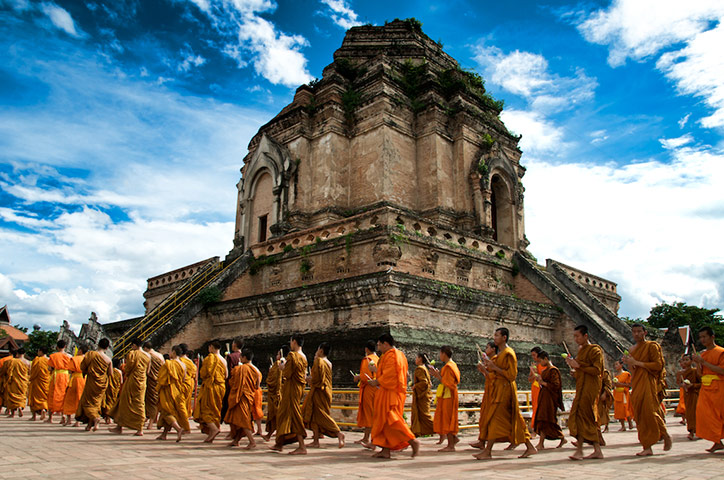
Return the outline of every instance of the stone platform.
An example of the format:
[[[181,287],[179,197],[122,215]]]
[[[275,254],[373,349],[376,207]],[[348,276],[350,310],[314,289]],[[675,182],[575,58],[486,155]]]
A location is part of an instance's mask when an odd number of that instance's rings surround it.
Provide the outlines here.
[[[703,452],[711,443],[701,440],[693,442],[685,439],[686,431],[677,418],[668,417],[668,425],[675,442],[671,452],[663,453],[661,445],[654,446],[655,456],[641,459],[633,455],[640,450],[635,432],[612,432],[605,435],[610,446],[604,448],[605,460],[573,462],[566,459],[573,452],[569,445],[560,450],[548,449],[528,459],[516,459],[522,451],[504,452],[496,446],[496,459],[486,463],[472,459],[473,449],[462,447],[455,453],[436,453],[435,438],[422,439],[422,451],[417,459],[409,459],[409,450],[394,454],[390,461],[369,458],[369,452],[351,443],[362,435],[348,431],[348,447],[338,451],[335,439],[322,439],[322,449],[312,451],[305,457],[294,457],[269,451],[262,442],[256,451],[249,452],[228,448],[221,439],[212,445],[202,444],[203,434],[196,433],[186,436],[182,443],[155,441],[155,431],[140,437],[110,434],[104,425],[96,433],[86,433],[81,429],[29,422],[27,409],[23,418],[0,418],[0,478],[30,480],[50,478],[80,480],[102,478],[164,479],[175,478],[232,479],[283,478],[306,479],[339,478],[413,479],[428,478],[488,478],[525,480],[562,478],[595,479],[642,479],[646,478],[697,479],[722,478],[722,454],[710,454]],[[475,432],[463,432],[461,446],[474,440]]]

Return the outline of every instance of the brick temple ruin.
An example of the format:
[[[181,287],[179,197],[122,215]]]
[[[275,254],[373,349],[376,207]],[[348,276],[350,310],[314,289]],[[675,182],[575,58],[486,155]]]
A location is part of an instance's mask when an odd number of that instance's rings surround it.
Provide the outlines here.
[[[478,384],[476,346],[489,341],[496,326],[511,329],[511,344],[521,355],[537,344],[558,355],[576,323],[588,325],[593,342],[601,344],[611,358],[630,345],[628,326],[616,316],[620,299],[614,282],[550,259],[540,266],[528,250],[524,219],[524,173],[518,136],[511,134],[499,118],[502,106],[486,93],[480,77],[463,69],[412,21],[395,21],[383,26],[352,27],[319,80],[297,88],[293,101],[253,136],[241,169],[233,247],[223,261],[217,257],[150,278],[145,295],[146,316],[102,325],[113,341],[116,355],[124,353],[131,335],[140,335],[164,350],[180,342],[199,350],[214,338],[226,342],[239,335],[256,351],[258,365],[265,371],[270,357],[293,332],[305,334],[307,356],[312,355],[319,341],[331,342],[336,387],[352,383],[348,370],[357,370],[365,341],[390,331],[410,359],[420,350],[434,355],[441,344],[452,345],[466,385]],[[521,385],[527,385],[526,368],[520,368]]]

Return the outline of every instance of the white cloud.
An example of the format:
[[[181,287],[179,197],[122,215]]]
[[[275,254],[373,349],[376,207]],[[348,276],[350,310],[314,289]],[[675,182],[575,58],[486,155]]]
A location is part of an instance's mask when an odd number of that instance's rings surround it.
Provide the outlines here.
[[[79,37],[81,36],[76,27],[72,17],[66,10],[52,3],[43,3],[41,9],[48,17],[54,26],[64,31],[70,35],[75,37]]]
[[[680,129],[683,129],[688,122],[689,119],[691,115],[691,113],[687,113],[687,115],[686,115],[678,121],[678,125]]]
[[[312,78],[307,69],[307,60],[300,49],[309,45],[306,39],[300,35],[291,35],[278,31],[274,24],[258,14],[276,10],[276,4],[269,0],[189,0],[198,6],[211,20],[218,32],[225,36],[234,36],[231,40],[222,47],[220,51],[236,61],[240,69],[251,63],[254,67],[256,72],[272,83],[293,86],[309,82]]]
[[[675,83],[680,93],[702,97],[713,110],[713,114],[699,121],[705,127],[724,127],[724,69],[724,57],[721,53],[721,46],[724,42],[724,3],[719,0],[700,0],[693,2],[682,2],[675,0],[615,0],[610,7],[594,12],[577,25],[579,30],[587,41],[609,46],[609,64],[614,67],[623,65],[628,58],[641,61],[660,55],[656,63],[657,68],[670,80]]]
[[[542,114],[535,112],[510,109],[504,109],[500,116],[507,128],[517,134],[521,134],[522,138],[520,144],[521,149],[528,154],[545,154],[563,150],[567,147],[563,140],[563,130],[545,118]]]
[[[526,182],[526,232],[531,241],[530,250],[540,257],[557,259],[619,283],[619,293],[623,298],[621,315],[646,317],[650,308],[657,302],[679,300],[698,306],[721,307],[724,300],[724,252],[716,246],[716,239],[724,237],[724,152],[709,148],[683,147],[671,150],[671,162],[648,161],[623,165],[594,165],[581,162],[559,164],[528,158]]]
[[[594,144],[603,142],[609,138],[609,136],[606,130],[597,130],[592,132],[588,135],[592,138],[590,143]]]
[[[206,63],[206,59],[199,55],[190,54],[185,57],[183,61],[179,64],[178,69],[180,71],[186,72],[190,71],[193,67],[198,67]]]
[[[474,59],[483,70],[485,78],[512,93],[527,99],[536,111],[551,112],[568,109],[593,98],[597,83],[595,79],[587,76],[583,70],[579,68],[575,69],[572,76],[563,76],[549,72],[549,63],[542,55],[516,50],[507,54],[497,47],[480,45],[475,48]]]
[[[676,149],[691,143],[695,140],[691,134],[687,134],[680,137],[667,139],[662,137],[659,141],[663,147],[668,150]]]
[[[358,21],[358,14],[348,5],[346,0],[319,0],[328,7],[329,7],[331,20],[340,27],[346,30],[352,28],[352,27],[361,25],[362,23]]]

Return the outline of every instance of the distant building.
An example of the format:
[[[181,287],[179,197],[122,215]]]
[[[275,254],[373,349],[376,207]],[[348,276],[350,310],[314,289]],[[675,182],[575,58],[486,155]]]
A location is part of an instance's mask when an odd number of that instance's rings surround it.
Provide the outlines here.
[[[0,336],[0,358],[9,355],[11,350],[21,347],[27,342],[29,338],[25,333],[11,325],[9,312],[6,305],[0,308],[0,329],[5,333]]]

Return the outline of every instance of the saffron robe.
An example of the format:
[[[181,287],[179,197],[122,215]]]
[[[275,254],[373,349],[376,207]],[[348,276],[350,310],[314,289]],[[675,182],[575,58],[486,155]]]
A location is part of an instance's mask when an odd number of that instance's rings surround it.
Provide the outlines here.
[[[48,409],[48,396],[50,381],[49,358],[45,356],[36,356],[31,364],[29,380],[30,384],[29,397],[28,401],[31,412],[39,412]]]
[[[119,426],[141,431],[145,422],[145,404],[146,374],[150,360],[149,355],[140,349],[133,349],[125,357],[124,380],[116,403],[111,409],[109,414]]]
[[[517,365],[517,358],[512,348],[507,347],[490,359],[504,372],[490,375],[491,383],[486,382],[485,396],[489,398],[489,407],[481,412],[480,431],[480,439],[488,441],[508,441],[515,445],[523,443],[531,438],[525,422],[521,414],[518,402],[516,379],[518,370]]]
[[[283,382],[282,372],[279,361],[276,361],[270,368],[267,377],[267,409],[266,432],[270,433],[275,431],[277,427],[277,414],[281,397],[282,382]]]
[[[4,388],[6,377],[6,369],[5,364],[14,358],[11,356],[7,356],[0,359],[0,407],[4,406]]]
[[[63,405],[69,381],[69,375],[68,370],[70,369],[71,357],[63,351],[50,354],[48,364],[52,369],[50,383],[48,393],[48,409],[50,413],[63,413]]]
[[[5,363],[2,367],[4,371],[4,397],[5,407],[12,410],[17,409],[24,409],[27,404],[27,396],[29,380],[29,367],[25,360],[21,358],[13,358]]]
[[[406,447],[415,437],[404,419],[404,407],[406,396],[408,363],[404,354],[395,348],[392,348],[383,354],[378,363],[376,379],[379,383],[379,388],[375,395],[373,422],[371,433],[371,441],[375,445],[393,450],[399,450]]]
[[[253,426],[253,414],[255,393],[257,389],[258,379],[257,369],[252,366],[249,362],[245,364],[240,364],[233,368],[229,380],[230,390],[228,400],[228,408],[224,422],[232,426],[232,431],[235,432],[239,429],[247,429],[251,430]]]
[[[369,367],[370,360],[376,365],[380,358],[375,353],[365,356],[362,360],[360,365],[359,382],[359,401],[357,415],[357,426],[361,428],[370,428],[372,425],[372,420],[374,412],[374,399],[377,388],[368,385],[369,379],[376,379],[376,374],[371,371]]]
[[[613,398],[612,383],[609,371],[604,369],[602,379],[601,392],[598,401],[598,422],[599,426],[607,426],[609,423],[609,418],[610,410],[614,400]],[[602,395],[604,399],[600,399]]]
[[[675,413],[681,415],[685,417],[686,411],[686,405],[684,391],[684,387],[682,386],[679,390],[679,398],[675,411]]]
[[[255,371],[256,372],[257,384],[256,388],[254,392],[254,403],[252,413],[254,421],[263,419],[264,415],[263,408],[263,391],[261,387],[262,378],[262,374],[260,370],[254,365],[250,363],[250,364]]]
[[[685,413],[687,425],[687,429],[689,432],[696,433],[696,427],[697,419],[696,414],[698,402],[699,391],[701,387],[701,376],[696,368],[690,368],[682,372],[682,380],[688,380],[689,384],[684,387],[684,400],[687,406]]]
[[[707,367],[702,365],[702,384],[699,393],[696,411],[696,436],[714,442],[719,442],[724,436],[724,376],[716,374]],[[712,349],[703,351],[700,355],[704,361],[724,369],[724,347],[717,346]]]
[[[180,359],[184,364],[186,368],[186,375],[184,383],[185,387],[184,394],[186,401],[187,412],[191,415],[193,415],[195,405],[193,405],[194,390],[197,385],[197,367],[195,362],[184,355]]]
[[[636,360],[644,362],[643,366],[633,368],[631,401],[637,426],[638,439],[644,449],[649,448],[660,440],[666,433],[664,414],[661,406],[660,389],[660,378],[665,364],[661,348],[656,341],[645,341],[632,347],[630,354]]]
[[[123,375],[120,369],[114,368],[112,373],[109,377],[109,379],[102,404],[101,410],[103,417],[108,417],[110,410],[116,402],[123,382]]]
[[[147,384],[144,401],[145,403],[145,415],[147,419],[154,420],[158,411],[158,398],[159,392],[157,388],[157,380],[160,369],[165,364],[165,360],[163,356],[157,352],[153,351],[149,353],[150,359],[149,369],[147,373]]]
[[[554,365],[550,364],[547,368],[543,368],[541,374],[541,379],[546,385],[539,385],[540,389],[539,391],[536,412],[534,420],[534,431],[542,438],[551,440],[565,438],[562,430],[558,423],[557,410],[563,411],[564,407],[562,393],[562,384],[560,372]]]
[[[76,413],[76,420],[86,423],[93,421],[101,416],[101,408],[105,396],[109,378],[109,373],[112,369],[111,359],[102,353],[95,351],[91,351],[86,354],[81,364],[81,370],[86,375],[85,382],[85,386]]]
[[[165,360],[159,369],[156,381],[156,386],[158,393],[158,398],[157,405],[159,416],[157,424],[157,428],[172,428],[173,423],[176,421],[182,430],[190,430],[188,419],[188,414],[186,409],[185,386],[185,382],[186,372],[184,363],[177,359]]]
[[[452,434],[456,435],[459,431],[458,418],[458,385],[460,381],[460,370],[451,358],[443,367],[440,372],[441,376],[440,384],[442,387],[438,393],[436,408],[433,424],[435,433],[441,435]]]
[[[485,381],[484,390],[479,413],[479,423],[478,421],[479,431],[478,439],[481,443],[487,441],[487,422],[484,429],[483,422],[486,421],[486,412],[490,409],[492,404],[491,400],[492,396],[491,393],[493,389],[492,385],[495,377],[495,373],[489,372],[485,374]]]
[[[319,432],[323,435],[336,438],[340,430],[338,426],[331,416],[332,390],[332,364],[327,358],[315,358],[311,371],[310,382],[310,390],[307,395],[302,408],[304,423],[306,428],[312,429],[316,426]]]
[[[63,406],[63,415],[75,415],[77,411],[80,400],[84,390],[86,381],[81,369],[81,364],[85,356],[86,355],[75,355],[70,359],[69,370],[71,373],[68,388],[65,395]]]
[[[226,387],[225,384],[227,369],[226,361],[218,354],[211,353],[205,357],[199,372],[201,383],[197,402],[194,409],[194,419],[198,422],[204,424],[214,424],[220,428],[222,402]],[[204,427],[201,431],[205,431]]]
[[[424,365],[416,366],[413,377],[411,416],[411,430],[417,436],[423,436],[432,435],[434,432],[433,420],[430,414],[430,403],[432,398],[430,374],[428,370]]]
[[[531,429],[534,429],[536,413],[538,404],[539,393],[541,388],[539,382],[536,380],[534,380],[531,385],[531,407],[532,411],[531,420]],[[539,362],[535,364],[538,375],[541,375],[544,369]]]
[[[614,419],[619,420],[625,420],[633,417],[633,412],[630,400],[630,387],[616,386],[614,385],[613,393],[614,401]],[[615,378],[618,379],[619,383],[631,384],[631,373],[622,370],[621,372],[617,374]]]
[[[276,443],[288,443],[296,441],[298,435],[306,439],[306,432],[302,414],[301,403],[306,382],[307,360],[302,352],[289,352],[283,371],[283,381],[281,399],[277,413],[277,420]]]
[[[568,425],[571,436],[589,443],[600,443],[597,406],[602,384],[601,376],[604,369],[603,351],[599,345],[591,344],[580,347],[576,359],[580,365],[573,374],[576,380],[576,394],[570,411]]]

